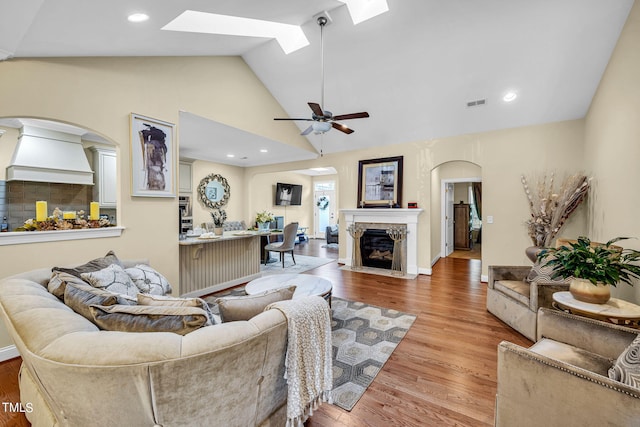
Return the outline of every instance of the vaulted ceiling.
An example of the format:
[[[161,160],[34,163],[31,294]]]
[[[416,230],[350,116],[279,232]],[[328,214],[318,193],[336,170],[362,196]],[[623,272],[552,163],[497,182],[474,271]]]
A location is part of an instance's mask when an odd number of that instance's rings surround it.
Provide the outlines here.
[[[298,0],[179,0],[116,0],[103,2],[80,0],[33,0],[20,2],[3,0],[0,13],[0,57],[240,55],[291,117],[311,117],[307,102],[321,102],[320,30],[313,16],[327,10],[333,22],[325,28],[325,108],[336,114],[367,111],[371,118],[345,121],[355,132],[349,136],[334,129],[325,134],[306,136],[316,149],[328,153],[389,144],[436,139],[454,135],[584,118],[634,0],[388,0],[389,11],[354,26],[344,2],[333,0],[302,1]],[[300,26],[311,44],[286,55],[275,39],[166,31],[160,29],[186,10],[190,10],[261,19]],[[134,25],[125,19],[132,12],[146,12],[151,19]],[[197,141],[180,139],[182,147],[197,153]],[[502,98],[510,90],[519,96],[509,104]],[[485,100],[484,104],[468,107],[468,101]],[[297,121],[302,132],[310,123]],[[252,144],[251,137],[244,137],[242,144]],[[226,124],[211,122],[212,129]],[[274,122],[274,126],[285,126],[288,122]]]

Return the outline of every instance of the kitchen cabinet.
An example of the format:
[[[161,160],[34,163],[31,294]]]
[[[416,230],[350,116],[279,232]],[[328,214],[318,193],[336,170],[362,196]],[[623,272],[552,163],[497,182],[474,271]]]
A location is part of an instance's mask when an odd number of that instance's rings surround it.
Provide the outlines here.
[[[179,161],[179,193],[192,193],[192,163],[184,161]]]
[[[114,150],[92,147],[95,178],[95,184],[93,190],[93,194],[94,200],[99,202],[101,208],[117,208],[117,177],[116,154]]]

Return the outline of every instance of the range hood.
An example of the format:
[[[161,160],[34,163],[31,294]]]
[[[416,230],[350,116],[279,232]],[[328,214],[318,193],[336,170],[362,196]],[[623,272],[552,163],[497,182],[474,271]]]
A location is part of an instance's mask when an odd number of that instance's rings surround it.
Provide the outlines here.
[[[8,181],[28,181],[90,185],[94,184],[93,174],[81,142],[81,136],[63,132],[31,126],[24,125],[21,129],[17,145],[10,164],[7,168],[6,175]]]

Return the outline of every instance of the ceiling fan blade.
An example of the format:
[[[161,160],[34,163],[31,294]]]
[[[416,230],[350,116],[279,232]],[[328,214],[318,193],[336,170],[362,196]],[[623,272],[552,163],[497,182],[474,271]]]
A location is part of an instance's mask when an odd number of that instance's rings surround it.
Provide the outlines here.
[[[332,127],[336,129],[345,133],[346,134],[350,134],[354,132],[355,131],[342,124],[334,122],[332,122]]]
[[[322,117],[324,116],[324,113],[322,109],[319,104],[310,102],[308,104],[311,109],[315,115]]]
[[[362,112],[358,113],[354,113],[341,115],[335,116],[332,118],[335,120],[344,120],[351,119],[364,118],[368,118],[369,114],[366,112]]]
[[[313,119],[305,118],[275,118],[273,119],[278,121],[285,120],[293,120],[310,121],[314,121]]]
[[[300,135],[307,135],[313,131],[313,126],[309,126],[308,128],[303,131]]]

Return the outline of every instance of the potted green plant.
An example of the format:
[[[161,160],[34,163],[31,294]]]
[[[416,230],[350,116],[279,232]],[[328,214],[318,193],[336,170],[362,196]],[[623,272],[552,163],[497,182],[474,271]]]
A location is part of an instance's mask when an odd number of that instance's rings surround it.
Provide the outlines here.
[[[213,209],[211,213],[212,220],[214,224],[214,233],[217,235],[223,235],[223,225],[227,218],[226,210],[220,209]]]
[[[264,210],[262,211],[257,213],[256,217],[256,221],[258,225],[258,229],[263,231],[269,229],[269,225],[272,220],[273,222],[273,214],[268,211]]]
[[[633,279],[640,279],[640,251],[624,248],[612,244],[629,238],[617,237],[604,244],[592,243],[586,236],[578,237],[577,242],[555,248],[548,248],[541,251],[538,257],[541,262],[546,261],[544,265],[553,267],[552,278],[571,278],[569,291],[575,299],[586,302],[600,304],[606,303],[610,297],[610,286],[616,286],[618,282],[624,282],[633,286]]]

